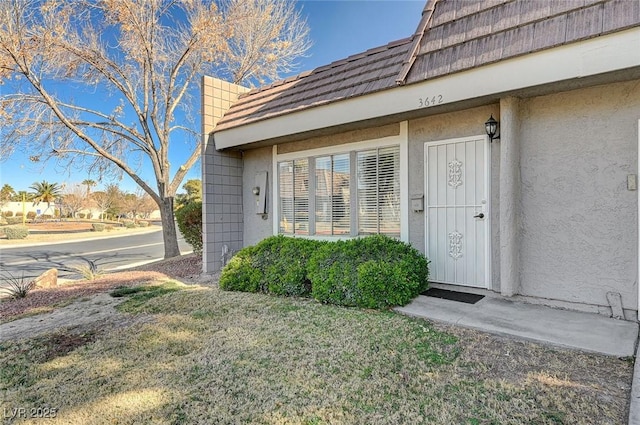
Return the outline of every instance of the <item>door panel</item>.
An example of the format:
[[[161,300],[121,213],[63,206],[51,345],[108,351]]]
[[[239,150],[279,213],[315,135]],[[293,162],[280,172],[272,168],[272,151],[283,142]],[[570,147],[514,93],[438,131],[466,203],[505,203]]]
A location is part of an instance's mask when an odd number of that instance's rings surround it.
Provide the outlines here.
[[[425,143],[425,188],[426,254],[431,261],[430,268],[430,281],[476,287],[488,287],[489,281],[488,254],[489,250],[488,159],[488,142],[485,136],[437,142]]]

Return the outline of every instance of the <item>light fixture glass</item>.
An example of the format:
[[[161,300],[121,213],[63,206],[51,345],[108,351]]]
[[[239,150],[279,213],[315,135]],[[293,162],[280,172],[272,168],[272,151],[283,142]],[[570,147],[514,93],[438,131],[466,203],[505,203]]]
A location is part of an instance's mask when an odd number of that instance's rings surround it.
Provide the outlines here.
[[[498,121],[495,120],[492,115],[491,115],[489,119],[485,122],[485,129],[488,136],[489,136],[492,142],[495,139],[499,139],[499,136],[495,137],[498,131]]]

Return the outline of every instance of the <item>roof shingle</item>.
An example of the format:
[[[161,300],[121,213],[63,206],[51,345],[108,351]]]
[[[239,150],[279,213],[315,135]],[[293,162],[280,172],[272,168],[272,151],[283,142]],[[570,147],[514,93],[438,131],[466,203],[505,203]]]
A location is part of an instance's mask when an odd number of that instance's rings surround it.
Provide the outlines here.
[[[292,112],[396,87],[399,84],[411,84],[530,53],[634,27],[640,26],[640,0],[428,0],[423,12],[423,17],[414,35],[346,58],[242,95],[217,125],[216,132]]]

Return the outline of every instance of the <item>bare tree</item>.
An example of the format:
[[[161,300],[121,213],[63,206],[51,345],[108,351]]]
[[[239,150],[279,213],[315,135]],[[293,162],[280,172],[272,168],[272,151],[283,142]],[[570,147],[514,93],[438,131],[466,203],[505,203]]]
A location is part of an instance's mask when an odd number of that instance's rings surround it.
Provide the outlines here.
[[[62,196],[61,203],[62,208],[74,218],[76,218],[76,214],[81,210],[89,206],[88,199],[86,195],[86,189],[82,185],[78,184],[68,185],[65,190]]]
[[[6,159],[17,145],[31,154],[33,162],[53,159],[63,166],[80,166],[101,177],[108,173],[126,173],[158,204],[163,224],[165,257],[179,256],[173,208],[174,195],[184,177],[200,156],[201,141],[195,124],[178,122],[196,115],[190,108],[196,89],[192,84],[204,73],[247,85],[259,84],[291,69],[309,46],[307,24],[296,11],[294,2],[279,0],[222,0],[218,2],[203,0],[44,0],[37,2],[25,0],[1,0],[0,5],[0,82],[12,87],[0,99],[0,126],[4,133],[0,143],[0,158]],[[180,140],[179,150],[189,152],[182,164],[170,166],[170,149]],[[145,168],[153,170],[155,182],[146,181],[139,172]]]
[[[117,185],[111,184],[106,186],[105,191],[94,191],[91,195],[91,202],[100,210],[100,218],[103,222],[107,211],[111,214],[116,215],[122,209],[124,196]]]

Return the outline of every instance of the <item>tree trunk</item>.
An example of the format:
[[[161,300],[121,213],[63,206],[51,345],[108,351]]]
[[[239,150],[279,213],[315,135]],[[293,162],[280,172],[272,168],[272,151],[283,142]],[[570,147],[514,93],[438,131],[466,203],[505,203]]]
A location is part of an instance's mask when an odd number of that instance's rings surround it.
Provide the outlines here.
[[[176,226],[174,218],[173,201],[173,197],[167,197],[163,199],[159,205],[163,230],[164,252],[165,252],[164,257],[165,259],[178,256],[180,255],[177,239],[177,235]]]

